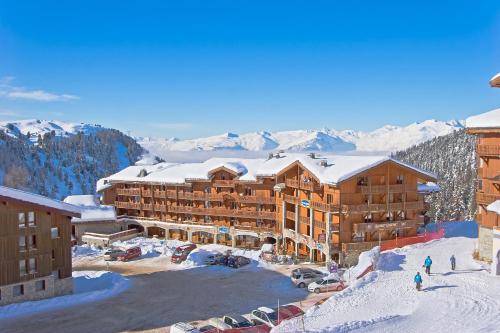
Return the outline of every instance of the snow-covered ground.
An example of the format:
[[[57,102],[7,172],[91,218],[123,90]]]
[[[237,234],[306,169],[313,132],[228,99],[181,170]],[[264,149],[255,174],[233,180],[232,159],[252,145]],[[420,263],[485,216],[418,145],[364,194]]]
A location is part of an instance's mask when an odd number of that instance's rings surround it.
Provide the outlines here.
[[[490,275],[486,267],[471,258],[477,241],[473,236],[477,229],[474,222],[449,223],[444,224],[447,231],[447,238],[390,251],[382,252],[376,270],[354,283],[347,289],[333,296],[323,304],[309,309],[304,319],[285,322],[272,332],[345,332],[349,331],[362,332],[500,332],[500,279]],[[432,256],[433,264],[430,277],[424,274],[422,266],[426,255]],[[418,270],[423,274],[423,290],[419,292],[415,290],[413,279]],[[457,260],[457,270],[451,272],[449,258],[453,253]]]
[[[0,320],[42,312],[50,311],[93,302],[114,296],[124,291],[130,287],[131,282],[126,278],[117,273],[105,271],[74,271],[73,278],[74,287],[73,294],[56,297],[48,299],[12,304],[0,307]]]

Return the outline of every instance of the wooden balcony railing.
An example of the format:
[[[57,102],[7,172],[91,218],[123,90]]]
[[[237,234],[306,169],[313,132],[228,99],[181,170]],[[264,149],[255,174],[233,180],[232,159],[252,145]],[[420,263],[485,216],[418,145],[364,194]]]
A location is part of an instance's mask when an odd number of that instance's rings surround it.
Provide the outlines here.
[[[492,203],[497,200],[500,200],[500,195],[491,194],[479,192],[476,192],[476,202],[481,205],[488,205]]]
[[[213,185],[215,187],[235,187],[235,181],[233,180],[214,180]]]
[[[339,206],[330,204],[327,204],[315,201],[309,201],[309,203],[310,207],[317,211],[330,212],[336,213],[339,212]],[[292,196],[284,194],[283,196],[283,200],[288,203],[301,205],[301,201],[299,198]]]
[[[238,210],[234,209],[214,208],[193,207],[185,206],[168,206],[168,211],[175,213],[183,213],[197,215],[221,216],[230,217],[250,218],[255,219],[261,219],[276,220],[276,212],[264,211]]]
[[[143,188],[142,192],[141,192],[143,197],[151,197],[152,195],[152,191],[149,189],[144,190]]]
[[[481,156],[500,156],[500,145],[494,145],[482,144],[478,144],[476,148],[477,154]]]
[[[154,196],[157,197],[162,198],[166,196],[166,191],[162,190],[154,190]]]
[[[286,186],[298,189],[310,191],[317,192],[321,191],[321,185],[318,184],[313,182],[314,181],[309,181],[305,182],[302,180],[299,181],[294,179],[286,179],[285,182]]]
[[[364,185],[360,186],[362,194],[366,194],[387,193],[387,192],[392,193],[402,193],[404,190],[404,186],[401,184],[396,184],[392,185]]]
[[[395,221],[364,223],[359,223],[353,224],[353,228],[355,233],[362,232],[370,232],[392,230],[410,228],[416,228],[418,223],[419,224],[417,220],[403,220],[401,221]]]
[[[276,200],[274,197],[255,196],[241,195],[234,195],[236,201],[238,202],[245,203],[266,204],[275,204]]]
[[[403,202],[393,203],[385,204],[387,203],[377,204],[366,204],[344,205],[342,207],[342,211],[348,213],[378,212],[394,211],[399,210],[399,211],[408,210],[424,210],[425,206],[423,201],[414,201],[412,202]]]
[[[141,205],[140,203],[128,202],[115,201],[115,207],[119,208],[128,209],[135,209],[139,210],[141,209]]]
[[[151,204],[143,203],[141,206],[143,210],[153,210],[153,204]]]
[[[133,189],[119,189],[121,188],[117,189],[117,193],[118,195],[131,196],[139,196],[141,195],[141,191],[139,188]]]
[[[155,204],[154,206],[154,210],[158,212],[167,212],[167,206],[165,205],[159,204]]]

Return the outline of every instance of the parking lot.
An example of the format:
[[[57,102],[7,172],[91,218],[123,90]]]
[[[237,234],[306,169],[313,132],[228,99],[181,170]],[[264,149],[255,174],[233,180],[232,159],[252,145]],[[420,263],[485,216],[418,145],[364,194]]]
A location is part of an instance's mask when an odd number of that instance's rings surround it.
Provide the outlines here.
[[[280,304],[295,303],[305,308],[326,297],[326,294],[310,294],[304,289],[296,288],[290,281],[290,271],[298,266],[274,266],[259,267],[256,262],[239,269],[218,266],[202,267],[181,270],[177,265],[171,264],[167,255],[158,257],[147,258],[125,263],[113,263],[109,265],[98,258],[91,260],[81,260],[75,263],[74,270],[111,270],[127,276],[132,282],[132,287],[117,296],[94,303],[88,303],[75,307],[30,315],[23,320],[15,319],[0,322],[1,332],[73,332],[168,332],[168,326],[179,321],[196,321],[224,315],[228,313],[247,313],[260,306],[276,307],[279,299]]]

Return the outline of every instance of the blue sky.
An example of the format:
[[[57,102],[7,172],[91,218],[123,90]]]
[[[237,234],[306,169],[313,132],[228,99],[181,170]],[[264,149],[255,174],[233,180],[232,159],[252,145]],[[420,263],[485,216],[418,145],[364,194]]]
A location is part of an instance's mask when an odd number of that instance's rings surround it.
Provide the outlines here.
[[[488,79],[500,71],[500,0],[464,1],[127,1],[0,1],[0,120],[35,118],[96,123],[141,135],[188,138],[228,132],[269,131],[309,128],[323,128],[371,130],[386,124],[404,125],[431,118],[443,120],[459,119],[500,106],[500,91],[488,87]]]

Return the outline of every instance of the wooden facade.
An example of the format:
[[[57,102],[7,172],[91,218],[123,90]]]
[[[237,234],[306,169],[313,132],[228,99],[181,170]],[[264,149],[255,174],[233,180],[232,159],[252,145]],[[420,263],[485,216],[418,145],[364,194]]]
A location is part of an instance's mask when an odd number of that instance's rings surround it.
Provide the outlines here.
[[[49,276],[51,280],[61,280],[70,279],[72,274],[71,241],[71,217],[80,215],[74,212],[63,211],[49,207],[0,195],[0,287],[26,284],[33,280],[39,280]],[[23,292],[24,295],[19,295],[21,300],[38,299]],[[0,295],[0,304],[11,303]],[[2,288],[2,295],[7,295]],[[15,302],[16,298],[10,300]]]
[[[209,179],[187,179],[183,184],[165,184],[137,182],[115,181],[103,193],[103,203],[115,205],[118,217],[132,225],[137,224],[152,230],[160,237],[171,237],[198,242],[215,242],[233,246],[258,247],[262,241],[272,239],[277,242],[280,251],[316,261],[341,260],[347,257],[347,252],[356,252],[359,244],[415,235],[418,226],[423,225],[426,208],[423,194],[417,192],[417,182],[435,181],[433,177],[389,160],[335,185],[320,183],[319,178],[297,161],[273,176],[259,177],[254,181],[239,180],[239,175],[224,168],[213,170]],[[194,237],[203,232],[205,237]]]

